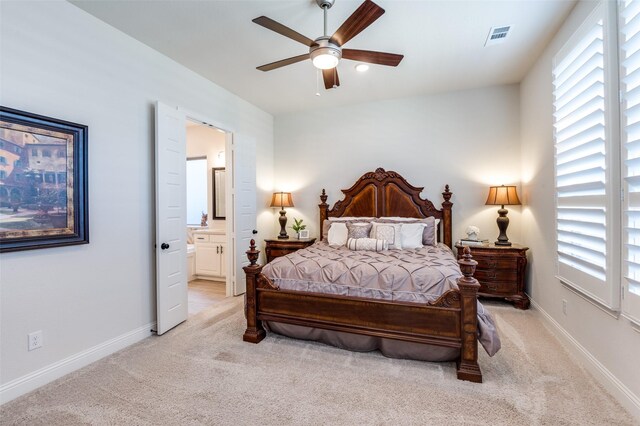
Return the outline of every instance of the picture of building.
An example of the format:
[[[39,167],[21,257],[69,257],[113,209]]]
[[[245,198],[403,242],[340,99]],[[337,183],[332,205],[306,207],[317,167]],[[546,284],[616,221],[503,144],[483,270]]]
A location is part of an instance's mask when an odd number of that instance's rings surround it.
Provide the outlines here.
[[[67,150],[66,140],[54,137],[34,134],[9,128],[0,128],[0,231],[44,229],[66,227],[67,196],[66,192],[67,178],[66,170]]]

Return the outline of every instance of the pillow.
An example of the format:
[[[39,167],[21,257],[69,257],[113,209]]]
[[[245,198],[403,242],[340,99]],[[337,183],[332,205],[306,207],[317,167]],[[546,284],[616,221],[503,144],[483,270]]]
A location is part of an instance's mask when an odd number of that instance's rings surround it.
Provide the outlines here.
[[[341,217],[329,217],[328,220],[333,222],[336,221],[352,221],[369,222],[375,219],[374,217],[348,217],[345,216]]]
[[[328,232],[331,227],[333,223],[348,223],[346,222],[355,223],[361,223],[365,224],[369,222],[375,218],[361,217],[362,218],[356,217],[349,217],[345,220],[344,218],[341,217],[337,218],[332,218],[323,220],[322,233],[322,239],[326,241],[328,240]]]
[[[427,224],[423,223],[403,223],[401,226],[401,241],[403,249],[415,249],[423,247],[423,232]]]
[[[371,234],[371,238],[386,240],[388,244],[388,249],[402,249],[401,234],[401,224],[373,222],[373,226]]]
[[[346,226],[348,230],[348,239],[354,238],[352,239],[368,238],[372,227],[372,223],[364,223],[360,222],[352,223],[346,222]]]
[[[329,246],[343,246],[347,243],[348,233],[347,227],[345,223],[333,223],[328,232],[327,239]]]
[[[359,239],[352,238],[348,238],[347,245],[348,249],[356,251],[374,251],[378,252],[380,251],[387,250],[388,246],[387,242],[384,240],[379,240],[371,238],[357,238]]]
[[[441,219],[435,219],[434,217],[420,218],[394,217],[384,217],[379,219],[379,222],[384,223],[398,223],[402,224],[413,223],[425,223],[427,226],[424,228],[423,233],[422,244],[436,246],[437,244],[437,227]]]

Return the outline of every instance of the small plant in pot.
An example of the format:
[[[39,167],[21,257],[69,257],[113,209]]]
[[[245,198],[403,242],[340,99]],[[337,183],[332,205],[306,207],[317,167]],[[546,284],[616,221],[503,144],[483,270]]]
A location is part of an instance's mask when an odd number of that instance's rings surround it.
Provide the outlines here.
[[[296,232],[298,239],[300,238],[300,231],[306,229],[306,225],[302,223],[303,221],[303,219],[298,219],[294,218],[294,223],[292,226],[293,231]]]

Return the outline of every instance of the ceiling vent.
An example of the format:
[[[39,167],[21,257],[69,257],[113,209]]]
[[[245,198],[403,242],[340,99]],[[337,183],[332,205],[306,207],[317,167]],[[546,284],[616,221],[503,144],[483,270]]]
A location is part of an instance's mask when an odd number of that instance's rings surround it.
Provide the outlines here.
[[[485,47],[496,44],[503,43],[506,39],[510,33],[511,25],[505,25],[507,26],[491,27],[485,43]]]

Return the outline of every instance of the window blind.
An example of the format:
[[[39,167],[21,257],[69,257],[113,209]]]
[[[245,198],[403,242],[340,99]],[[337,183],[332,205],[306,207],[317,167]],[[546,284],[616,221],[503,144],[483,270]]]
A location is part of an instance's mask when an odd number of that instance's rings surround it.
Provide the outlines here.
[[[554,127],[555,157],[557,255],[558,275],[561,281],[607,306],[612,304],[610,276],[607,257],[610,246],[607,236],[611,215],[607,193],[610,189],[607,168],[609,143],[607,110],[608,87],[605,81],[606,69],[603,9],[599,8],[555,58],[553,71]]]
[[[625,191],[623,223],[624,253],[624,266],[623,313],[631,319],[640,324],[640,1],[634,0],[628,0],[620,5],[620,57],[621,67],[620,74],[622,102],[622,113],[621,118],[622,124],[623,185]]]

